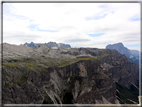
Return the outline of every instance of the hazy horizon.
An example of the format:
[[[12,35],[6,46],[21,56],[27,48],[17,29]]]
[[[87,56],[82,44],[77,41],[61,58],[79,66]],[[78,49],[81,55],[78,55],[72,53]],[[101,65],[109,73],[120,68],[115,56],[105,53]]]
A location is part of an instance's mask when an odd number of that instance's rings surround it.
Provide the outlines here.
[[[126,48],[134,50],[140,50],[140,3],[3,3],[3,43],[5,42],[18,45],[23,44],[26,42],[43,43],[52,41],[53,42],[69,44],[73,47],[86,47],[101,48],[105,48],[109,44],[113,44],[121,42]]]
[[[107,45],[104,47],[103,48],[97,47],[93,46],[95,47],[85,47],[81,46],[83,47],[80,46],[72,47],[69,43],[68,45],[70,45],[72,49],[73,48],[95,48],[102,49],[106,49],[106,47]],[[32,41],[31,42],[27,42],[20,44],[14,44],[8,43],[8,44],[20,46],[18,45],[22,45],[26,43],[31,43],[32,42],[36,44],[45,44],[43,43],[36,43]],[[129,49],[129,48],[127,47],[122,43],[124,45],[124,47],[125,47]],[[130,49],[131,50],[136,50],[138,49]],[[53,41],[48,41],[51,42],[55,42]],[[112,44],[108,44],[109,45],[114,45]],[[3,43],[7,43],[8,42],[5,42]],[[119,42],[117,43],[121,43],[122,42]],[[68,43],[65,43],[63,44],[67,44]],[[44,43],[49,43],[47,42],[46,42]],[[115,43],[113,44],[118,44],[116,43]],[[58,43],[57,41],[56,43]],[[138,50],[138,51],[139,51],[140,50]]]

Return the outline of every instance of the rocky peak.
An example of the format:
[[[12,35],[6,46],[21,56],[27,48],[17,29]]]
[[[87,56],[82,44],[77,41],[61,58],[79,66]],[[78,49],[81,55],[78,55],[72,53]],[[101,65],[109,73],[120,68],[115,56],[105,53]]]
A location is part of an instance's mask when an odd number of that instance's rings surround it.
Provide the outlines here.
[[[106,46],[106,49],[114,49],[118,51],[120,53],[125,55],[128,59],[130,61],[134,63],[137,63],[138,68],[139,66],[139,51],[135,50],[131,50],[125,47],[124,46],[122,43],[118,43],[114,44],[110,45],[110,44]]]
[[[51,48],[53,47],[54,48],[55,47],[60,48],[61,47],[66,48],[70,48],[72,47],[68,44],[60,43],[53,42],[43,43],[33,43],[35,42],[27,43],[26,41],[26,43],[22,45],[34,48],[38,47],[38,45],[46,45]]]
[[[130,50],[125,47],[124,46],[122,43],[117,43],[115,44],[110,45],[112,44],[110,44],[106,46],[106,49],[115,49],[122,54],[123,54],[127,55],[125,56],[129,58],[133,56],[132,55],[130,51]]]
[[[123,43],[119,42],[121,43],[114,44],[119,46],[121,47],[124,47]]]
[[[70,48],[72,47],[68,44],[59,43],[58,46],[59,47]]]

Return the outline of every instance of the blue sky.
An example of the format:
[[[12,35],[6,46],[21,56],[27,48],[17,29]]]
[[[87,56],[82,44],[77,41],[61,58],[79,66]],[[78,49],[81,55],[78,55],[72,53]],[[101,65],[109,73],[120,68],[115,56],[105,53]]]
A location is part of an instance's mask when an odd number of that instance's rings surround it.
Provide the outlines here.
[[[105,45],[121,42],[126,46],[127,46],[131,49],[135,49],[139,50],[140,46],[140,7],[139,3],[4,3],[3,6],[3,42],[7,42],[13,44],[22,44],[28,42],[43,43],[51,41],[59,43],[65,43],[69,44],[73,47],[91,47],[104,48],[107,46]]]
[[[140,19],[139,15],[137,15],[132,17],[129,19],[132,21],[140,21]]]
[[[139,44],[134,44],[130,45],[127,45],[127,47],[136,47],[141,45]]]
[[[96,33],[94,34],[88,34],[89,36],[94,37],[98,37],[105,34],[106,33]]]
[[[105,18],[106,15],[107,17],[107,14],[106,14],[101,15],[103,16],[97,15],[90,17],[86,17],[86,20],[97,20]]]
[[[36,31],[47,32],[59,32],[56,30],[43,30],[39,28],[38,29],[38,24],[32,24],[27,27],[30,28],[31,31],[38,30]]]

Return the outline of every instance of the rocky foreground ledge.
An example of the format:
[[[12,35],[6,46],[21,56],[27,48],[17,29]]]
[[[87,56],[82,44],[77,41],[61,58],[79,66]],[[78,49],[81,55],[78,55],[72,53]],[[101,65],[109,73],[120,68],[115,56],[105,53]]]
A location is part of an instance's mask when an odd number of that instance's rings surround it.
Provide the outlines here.
[[[88,48],[73,48],[69,49],[65,48],[52,49],[48,46],[42,45],[34,49],[29,47],[23,46],[19,46],[7,44],[3,44],[3,53],[2,76],[3,83],[2,88],[2,97],[3,95],[2,103],[5,104],[66,104],[117,104],[119,103],[126,104],[138,103],[138,84],[139,77],[138,68],[136,64],[129,61],[126,57],[115,50],[106,49]],[[126,96],[126,92],[130,94]]]

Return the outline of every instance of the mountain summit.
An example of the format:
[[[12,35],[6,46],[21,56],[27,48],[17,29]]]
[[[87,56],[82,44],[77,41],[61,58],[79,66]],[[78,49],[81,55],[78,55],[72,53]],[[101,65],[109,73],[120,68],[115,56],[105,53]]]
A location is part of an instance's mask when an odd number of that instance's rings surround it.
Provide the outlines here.
[[[138,67],[139,65],[139,51],[135,50],[131,50],[125,47],[124,46],[122,43],[118,43],[114,44],[110,45],[112,44],[110,44],[106,46],[106,49],[114,49],[118,51],[120,53],[125,55],[128,59],[130,61],[134,63],[137,63]]]
[[[128,48],[124,47],[125,46],[121,43],[118,43],[114,44],[110,45],[112,44],[110,44],[106,46],[106,49],[116,49],[119,53],[124,54],[126,54],[124,55],[128,58],[134,57],[133,56]]]

